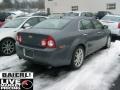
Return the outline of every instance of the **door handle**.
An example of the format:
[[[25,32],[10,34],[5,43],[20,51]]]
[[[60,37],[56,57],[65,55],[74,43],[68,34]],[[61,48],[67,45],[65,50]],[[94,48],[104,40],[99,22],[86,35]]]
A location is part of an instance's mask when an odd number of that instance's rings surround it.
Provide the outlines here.
[[[85,33],[86,34],[82,34],[85,36],[89,35]]]
[[[96,32],[99,34],[101,34],[101,32]]]

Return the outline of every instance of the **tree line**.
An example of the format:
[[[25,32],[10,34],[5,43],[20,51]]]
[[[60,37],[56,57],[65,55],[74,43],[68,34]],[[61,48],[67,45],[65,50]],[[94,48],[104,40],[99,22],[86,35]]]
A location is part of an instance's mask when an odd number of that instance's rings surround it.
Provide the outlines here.
[[[24,0],[21,2],[20,2],[17,0],[12,0],[14,1],[10,0],[3,0],[0,4],[0,10],[9,9],[24,9],[33,8],[44,9],[44,0],[36,0],[34,1],[35,0],[27,1],[29,0]]]

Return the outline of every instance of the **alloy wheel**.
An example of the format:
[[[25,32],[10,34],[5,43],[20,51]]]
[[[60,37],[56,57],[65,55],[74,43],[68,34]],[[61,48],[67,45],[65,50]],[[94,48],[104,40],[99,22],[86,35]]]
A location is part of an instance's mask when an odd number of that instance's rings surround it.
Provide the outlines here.
[[[1,45],[1,48],[2,54],[6,55],[10,55],[14,53],[15,51],[15,45],[14,41],[10,39],[7,39],[3,41]]]
[[[107,48],[110,48],[111,44],[111,37],[109,35],[107,43]]]
[[[84,49],[82,47],[78,47],[75,51],[73,56],[72,63],[72,68],[76,69],[80,68],[83,62],[84,58]]]

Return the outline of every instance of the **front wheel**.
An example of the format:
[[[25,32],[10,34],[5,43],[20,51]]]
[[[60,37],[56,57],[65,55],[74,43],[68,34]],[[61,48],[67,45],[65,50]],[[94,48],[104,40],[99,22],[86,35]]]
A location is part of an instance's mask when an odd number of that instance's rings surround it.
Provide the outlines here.
[[[71,67],[72,69],[76,69],[80,68],[83,63],[83,62],[85,55],[83,47],[80,46],[76,48],[72,56]]]

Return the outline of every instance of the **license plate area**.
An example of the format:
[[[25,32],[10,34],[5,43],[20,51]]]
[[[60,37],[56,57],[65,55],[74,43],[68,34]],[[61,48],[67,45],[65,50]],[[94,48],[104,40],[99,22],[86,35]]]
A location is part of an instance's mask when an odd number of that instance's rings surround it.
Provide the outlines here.
[[[29,49],[23,49],[24,56],[29,58],[33,58],[34,56],[34,51]]]

